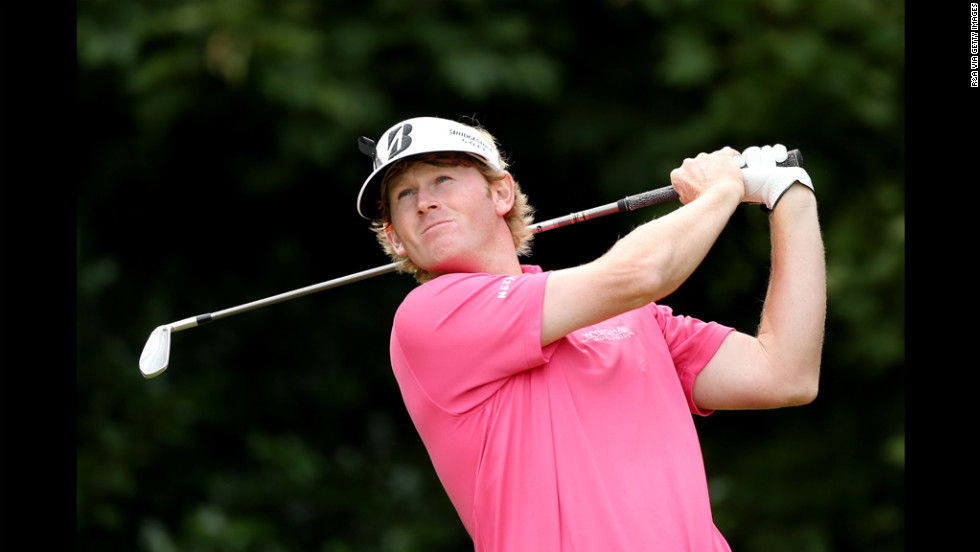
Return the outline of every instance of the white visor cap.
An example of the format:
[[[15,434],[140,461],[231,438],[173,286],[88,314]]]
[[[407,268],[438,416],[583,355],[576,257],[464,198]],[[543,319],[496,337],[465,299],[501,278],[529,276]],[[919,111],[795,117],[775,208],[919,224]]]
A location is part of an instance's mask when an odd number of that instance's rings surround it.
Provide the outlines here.
[[[380,220],[380,212],[377,205],[381,198],[381,185],[389,167],[396,162],[413,155],[436,152],[464,152],[475,156],[497,170],[501,169],[500,155],[496,147],[472,127],[450,120],[432,117],[419,117],[403,121],[389,128],[373,146],[373,154],[364,150],[363,143],[371,141],[362,138],[362,151],[371,155],[373,163],[373,171],[363,184],[358,197],[358,212],[363,218],[374,221]]]

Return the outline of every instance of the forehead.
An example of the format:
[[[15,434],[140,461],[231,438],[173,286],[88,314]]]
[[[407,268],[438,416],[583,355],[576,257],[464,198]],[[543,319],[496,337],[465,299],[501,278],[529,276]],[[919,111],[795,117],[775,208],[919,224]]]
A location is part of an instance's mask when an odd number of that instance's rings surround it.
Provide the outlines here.
[[[390,191],[398,186],[411,184],[414,180],[423,180],[434,175],[452,172],[473,171],[477,170],[472,164],[452,161],[446,162],[427,160],[415,160],[393,170],[385,180],[384,188]]]

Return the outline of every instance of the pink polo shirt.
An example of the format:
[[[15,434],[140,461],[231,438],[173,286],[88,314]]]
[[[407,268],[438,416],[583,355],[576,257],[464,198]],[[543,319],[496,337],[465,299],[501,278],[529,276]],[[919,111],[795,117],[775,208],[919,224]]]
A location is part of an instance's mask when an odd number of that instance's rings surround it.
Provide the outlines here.
[[[691,390],[696,376],[732,329],[673,314],[668,307],[652,304],[577,331],[544,348],[539,346],[546,272],[535,266],[525,266],[521,277],[481,274],[444,275],[411,291],[396,313],[390,343],[391,364],[406,406],[443,484],[478,552],[643,551],[730,551],[728,545],[713,523],[702,457],[692,414],[708,415],[694,407]]]

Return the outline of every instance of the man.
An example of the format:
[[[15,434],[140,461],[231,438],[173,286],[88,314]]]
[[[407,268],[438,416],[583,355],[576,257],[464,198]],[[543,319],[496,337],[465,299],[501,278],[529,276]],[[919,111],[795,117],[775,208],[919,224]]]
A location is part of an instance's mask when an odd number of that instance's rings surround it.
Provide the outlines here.
[[[371,220],[385,250],[422,284],[407,296],[395,315],[390,343],[391,364],[407,408],[445,488],[478,552],[656,550],[675,551],[726,551],[730,548],[712,521],[702,456],[692,417],[721,409],[773,408],[811,403],[817,392],[825,310],[825,267],[816,204],[809,176],[800,168],[776,167],[787,156],[784,146],[748,148],[742,155],[729,148],[687,159],[669,175],[683,206],[630,232],[594,262],[553,272],[519,263],[529,244],[530,206],[499,152],[495,139],[484,129],[443,119],[423,117],[401,122],[384,133],[372,153],[375,167],[358,196],[358,213]],[[740,203],[763,203],[771,211],[772,273],[757,335],[675,314],[658,301],[675,290],[697,267]]]

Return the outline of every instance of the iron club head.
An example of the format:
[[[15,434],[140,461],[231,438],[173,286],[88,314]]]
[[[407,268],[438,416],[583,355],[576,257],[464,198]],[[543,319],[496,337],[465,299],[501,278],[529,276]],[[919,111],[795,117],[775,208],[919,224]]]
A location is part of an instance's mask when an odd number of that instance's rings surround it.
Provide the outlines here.
[[[171,328],[168,324],[156,328],[150,335],[143,349],[139,362],[140,370],[145,378],[151,378],[157,376],[167,369],[169,361],[171,334]]]

